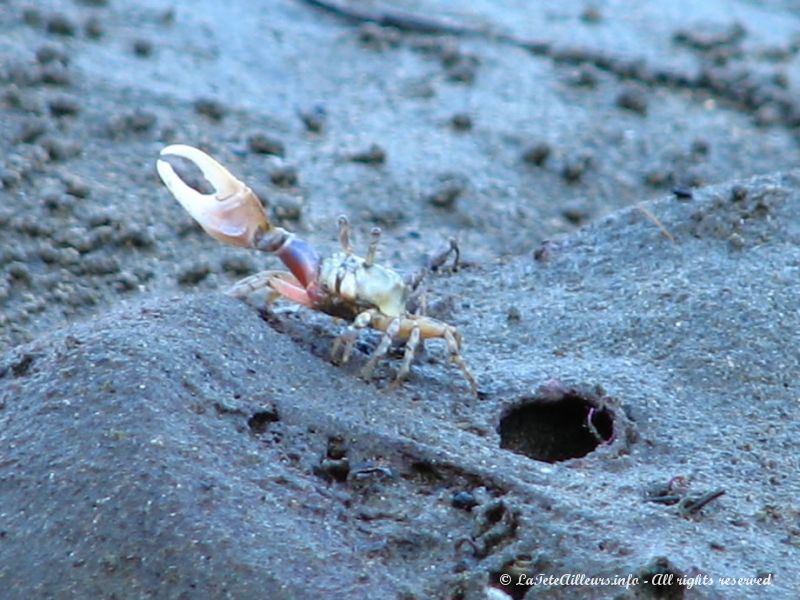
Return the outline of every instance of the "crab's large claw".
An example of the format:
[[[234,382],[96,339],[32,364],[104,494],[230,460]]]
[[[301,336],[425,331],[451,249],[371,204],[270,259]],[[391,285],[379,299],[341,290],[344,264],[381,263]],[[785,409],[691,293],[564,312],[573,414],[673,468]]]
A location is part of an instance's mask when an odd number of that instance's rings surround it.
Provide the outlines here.
[[[187,159],[197,166],[216,191],[212,194],[202,194],[185,183],[166,160],[161,159],[157,160],[157,170],[165,185],[184,208],[202,227],[212,237],[226,243],[239,246],[252,247],[256,239],[272,228],[260,201],[250,188],[236,178],[224,167],[206,153],[194,147],[186,145],[170,145],[161,151],[161,156],[177,156]]]

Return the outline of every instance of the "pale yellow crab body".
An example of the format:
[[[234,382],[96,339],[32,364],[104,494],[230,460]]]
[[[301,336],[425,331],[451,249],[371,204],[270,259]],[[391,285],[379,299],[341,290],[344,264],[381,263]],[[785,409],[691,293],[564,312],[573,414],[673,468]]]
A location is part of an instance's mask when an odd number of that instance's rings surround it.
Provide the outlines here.
[[[398,317],[405,314],[409,291],[402,277],[395,271],[377,264],[368,265],[363,257],[342,252],[338,252],[320,262],[319,281],[326,291],[336,297],[343,303],[350,303],[359,309],[376,308],[383,314],[389,317]]]

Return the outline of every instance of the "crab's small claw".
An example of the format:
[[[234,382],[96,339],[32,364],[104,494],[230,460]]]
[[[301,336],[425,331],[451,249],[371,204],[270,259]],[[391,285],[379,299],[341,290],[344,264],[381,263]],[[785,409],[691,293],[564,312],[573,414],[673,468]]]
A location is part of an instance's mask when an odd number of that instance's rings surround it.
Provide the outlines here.
[[[160,152],[161,156],[178,156],[190,161],[200,169],[205,177],[215,190],[214,194],[202,194],[185,183],[166,160],[161,159],[157,160],[157,169],[162,181],[184,208],[201,226],[209,235],[223,242],[237,246],[252,247],[256,239],[272,228],[260,201],[250,188],[236,178],[224,167],[206,153],[194,147],[186,145],[169,145]]]

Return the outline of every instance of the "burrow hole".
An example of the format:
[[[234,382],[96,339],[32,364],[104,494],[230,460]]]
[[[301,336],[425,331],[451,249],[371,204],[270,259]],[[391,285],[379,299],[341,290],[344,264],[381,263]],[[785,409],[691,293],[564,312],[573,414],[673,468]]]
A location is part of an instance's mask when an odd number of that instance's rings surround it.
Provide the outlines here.
[[[595,399],[570,390],[558,396],[525,398],[502,416],[498,429],[501,448],[541,461],[552,463],[585,456],[602,444],[612,440],[614,432],[613,415],[609,409],[601,406]]]
[[[247,423],[252,433],[257,434],[261,434],[265,433],[271,424],[279,421],[280,417],[275,410],[262,410],[254,413],[249,417]]]

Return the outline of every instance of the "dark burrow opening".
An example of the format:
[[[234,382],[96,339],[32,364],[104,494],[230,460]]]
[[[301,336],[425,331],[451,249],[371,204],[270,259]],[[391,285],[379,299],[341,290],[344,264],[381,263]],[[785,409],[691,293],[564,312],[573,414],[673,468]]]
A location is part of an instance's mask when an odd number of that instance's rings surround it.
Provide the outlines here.
[[[551,463],[585,456],[600,445],[611,441],[614,434],[613,413],[593,398],[573,390],[566,390],[562,393],[554,396],[550,394],[538,397],[525,398],[502,415],[498,429],[501,448],[538,460]]]
[[[252,433],[257,434],[261,434],[265,433],[271,424],[279,421],[280,419],[276,411],[272,410],[262,410],[252,414],[247,423]]]

